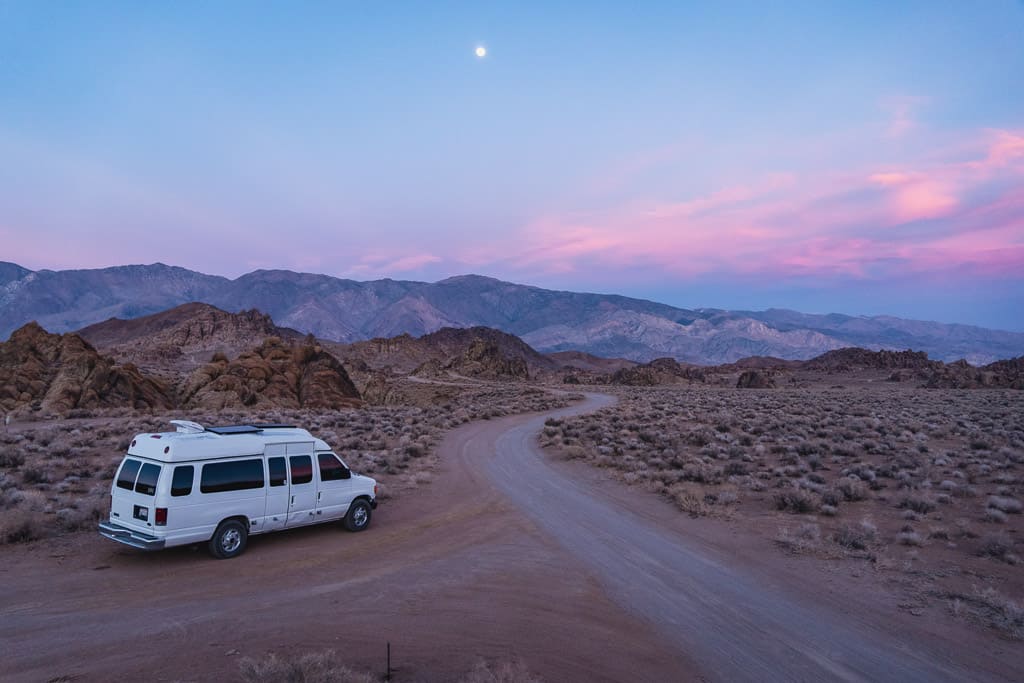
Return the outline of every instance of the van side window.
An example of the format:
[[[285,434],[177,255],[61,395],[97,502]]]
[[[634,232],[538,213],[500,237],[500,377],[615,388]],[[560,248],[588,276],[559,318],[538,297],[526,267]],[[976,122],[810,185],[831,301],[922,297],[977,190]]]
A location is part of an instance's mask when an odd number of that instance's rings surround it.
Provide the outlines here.
[[[123,464],[116,483],[117,487],[131,491],[134,487],[135,481],[142,463],[138,460],[126,459]]]
[[[312,481],[312,458],[307,455],[303,456],[290,456],[290,462],[293,484],[304,484]]]
[[[161,466],[151,463],[145,463],[142,467],[135,486],[135,492],[147,495],[155,495],[157,482],[161,471]]]
[[[172,480],[171,491],[171,496],[186,496],[190,494],[192,490],[194,477],[194,467],[191,465],[184,465],[175,467]]]
[[[320,471],[321,481],[331,481],[351,478],[351,474],[347,467],[345,467],[335,455],[331,453],[319,453],[318,460]]]
[[[285,485],[287,482],[287,477],[285,457],[272,457],[268,459],[269,471],[269,482],[271,487]]]
[[[202,468],[200,487],[201,493],[212,493],[262,488],[264,484],[264,478],[263,459],[240,460],[205,464]]]

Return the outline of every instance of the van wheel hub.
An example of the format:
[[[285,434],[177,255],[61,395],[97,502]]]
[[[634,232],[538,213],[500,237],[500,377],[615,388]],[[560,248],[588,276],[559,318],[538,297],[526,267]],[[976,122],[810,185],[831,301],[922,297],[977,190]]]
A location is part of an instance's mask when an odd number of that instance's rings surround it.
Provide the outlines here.
[[[222,535],[221,542],[221,548],[227,553],[232,553],[236,551],[241,544],[241,533],[236,529],[233,528],[228,530]]]

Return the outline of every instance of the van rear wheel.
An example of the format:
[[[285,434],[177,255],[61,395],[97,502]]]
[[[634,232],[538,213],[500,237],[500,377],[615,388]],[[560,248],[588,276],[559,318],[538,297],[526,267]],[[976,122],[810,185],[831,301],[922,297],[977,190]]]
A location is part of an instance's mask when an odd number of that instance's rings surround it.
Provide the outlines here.
[[[368,502],[362,499],[353,502],[346,515],[344,523],[346,528],[350,531],[355,532],[361,531],[367,528],[370,522],[371,516],[371,508]]]
[[[245,550],[248,532],[245,525],[237,520],[227,520],[219,525],[209,543],[209,551],[216,559],[228,559],[238,556]]]

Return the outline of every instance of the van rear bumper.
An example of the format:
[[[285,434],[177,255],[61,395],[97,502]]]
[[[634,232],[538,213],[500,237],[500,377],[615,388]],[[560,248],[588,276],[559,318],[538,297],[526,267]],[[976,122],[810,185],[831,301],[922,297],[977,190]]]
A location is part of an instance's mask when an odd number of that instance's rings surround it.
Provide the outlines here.
[[[144,550],[158,550],[164,548],[166,540],[146,533],[128,528],[109,521],[99,522],[99,533],[105,537],[132,547]]]

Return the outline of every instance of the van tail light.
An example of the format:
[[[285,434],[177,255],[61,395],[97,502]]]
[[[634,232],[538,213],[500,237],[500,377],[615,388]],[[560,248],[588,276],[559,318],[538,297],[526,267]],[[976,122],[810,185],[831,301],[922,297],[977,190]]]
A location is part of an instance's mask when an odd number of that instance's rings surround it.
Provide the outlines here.
[[[167,524],[168,510],[167,508],[155,508],[155,524],[158,526],[164,526]]]
[[[374,497],[376,498],[378,494],[378,487],[375,483],[374,488]]]

